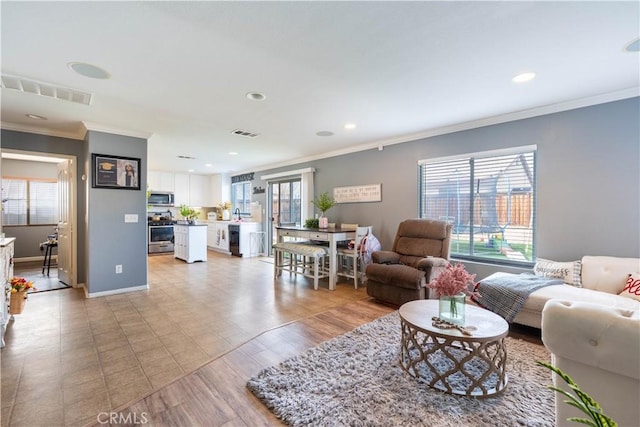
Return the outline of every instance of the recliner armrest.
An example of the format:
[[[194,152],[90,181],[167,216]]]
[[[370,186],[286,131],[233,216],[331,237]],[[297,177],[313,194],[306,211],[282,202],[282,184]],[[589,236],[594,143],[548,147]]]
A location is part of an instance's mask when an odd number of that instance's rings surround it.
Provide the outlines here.
[[[442,258],[436,257],[428,257],[422,259],[417,263],[416,268],[423,270],[426,270],[435,267],[446,267],[448,263],[448,260]]]
[[[399,264],[400,254],[390,251],[376,251],[371,254],[372,259],[373,263],[382,264]]]

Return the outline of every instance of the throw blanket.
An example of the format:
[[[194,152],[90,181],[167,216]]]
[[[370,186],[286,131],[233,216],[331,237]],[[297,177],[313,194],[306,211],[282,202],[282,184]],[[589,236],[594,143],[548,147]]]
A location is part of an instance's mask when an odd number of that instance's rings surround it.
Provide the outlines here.
[[[480,297],[472,297],[472,300],[481,306],[503,317],[507,322],[511,323],[522,307],[531,293],[541,288],[546,286],[563,284],[564,282],[558,279],[551,279],[526,273],[518,275],[498,272],[489,276],[478,283],[475,290],[479,293]]]

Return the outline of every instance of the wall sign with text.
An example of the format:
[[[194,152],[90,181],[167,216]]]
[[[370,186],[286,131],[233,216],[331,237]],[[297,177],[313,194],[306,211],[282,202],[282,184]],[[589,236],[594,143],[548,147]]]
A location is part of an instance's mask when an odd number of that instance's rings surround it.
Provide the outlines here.
[[[333,197],[337,203],[373,202],[381,202],[381,184],[371,184],[373,185],[368,185],[344,187],[335,187],[333,193]]]

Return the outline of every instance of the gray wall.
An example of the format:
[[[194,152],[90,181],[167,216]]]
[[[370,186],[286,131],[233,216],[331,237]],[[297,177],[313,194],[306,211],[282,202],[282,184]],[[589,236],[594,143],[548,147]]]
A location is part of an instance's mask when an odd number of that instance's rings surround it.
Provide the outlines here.
[[[92,294],[147,285],[147,257],[146,188],[147,143],[145,139],[134,138],[92,131],[88,132],[84,141],[19,132],[2,130],[2,148],[28,151],[37,154],[62,154],[76,156],[78,168],[77,185],[77,231],[78,283],[85,283],[88,292]],[[91,172],[90,165],[91,153],[140,158],[141,162],[140,178],[141,190],[119,190],[99,188],[91,188]],[[16,253],[20,244],[29,244],[27,240],[33,240],[34,233],[44,233],[40,226],[29,231],[28,235],[23,235],[25,242],[16,239]],[[124,213],[131,214],[138,214],[139,223],[124,223]],[[123,264],[123,274],[115,274],[115,264]],[[10,228],[5,230],[8,237]]]
[[[86,279],[86,267],[87,263],[86,254],[87,249],[86,242],[85,229],[82,225],[85,217],[86,195],[85,187],[81,177],[82,173],[82,166],[85,162],[85,143],[78,140],[42,135],[6,130],[0,131],[2,149],[10,149],[26,151],[36,154],[60,154],[73,156],[77,157],[78,173],[76,178],[77,190],[77,202],[75,206],[78,221],[77,238],[78,246],[77,250],[78,254],[77,277],[78,283],[84,283]],[[33,247],[34,233],[42,233],[46,232],[38,227],[28,233],[22,242],[19,235],[11,236],[11,228],[7,227],[4,231],[7,236],[16,237],[15,248],[17,254],[22,252],[22,246],[26,246],[23,250],[27,253],[27,247]]]
[[[88,269],[87,278],[88,290],[91,294],[147,285],[147,230],[146,209],[147,159],[147,141],[143,139],[91,131],[86,135],[86,151],[85,172],[87,176],[86,185],[88,196],[87,251]],[[140,190],[132,190],[97,188],[92,188],[92,177],[90,164],[92,153],[107,155],[141,158],[139,173]],[[124,214],[138,214],[138,223],[124,223]],[[119,275],[115,273],[115,265],[122,265],[123,272]]]
[[[405,218],[418,217],[418,160],[518,146],[537,144],[537,192],[537,256],[562,261],[579,259],[585,255],[604,255],[640,258],[640,171],[637,165],[640,158],[639,97],[625,100],[443,135],[385,147],[382,152],[375,149],[256,173],[251,187],[268,185],[258,178],[263,175],[306,167],[316,167],[315,181],[316,193],[332,191],[334,187],[382,183],[382,202],[338,204],[327,213],[330,221],[373,225],[374,234],[379,238],[384,249],[391,246],[398,224]],[[481,278],[497,270],[514,270],[482,264],[464,263]],[[267,194],[253,196],[264,205]]]
[[[339,204],[327,213],[331,222],[371,224],[384,249],[390,247],[399,222],[418,215],[418,160],[423,159],[534,144],[538,146],[537,188],[538,192],[538,256],[562,261],[579,259],[584,255],[601,255],[640,257],[640,172],[637,166],[640,160],[639,97],[625,100],[388,146],[382,152],[377,149],[274,169],[258,171],[251,187],[268,186],[258,178],[262,175],[307,167],[316,167],[315,185],[317,194],[337,187],[382,183],[382,203]],[[78,282],[90,282],[90,293],[146,284],[146,252],[145,197],[143,191],[91,189],[90,182],[78,180]],[[80,168],[90,177],[88,160],[91,152],[142,158],[141,187],[146,189],[146,141],[90,131],[87,142],[2,130],[2,147],[35,152],[77,155]],[[469,270],[482,278],[496,270],[509,270],[489,265],[467,263]],[[139,224],[123,224],[124,213],[139,213]],[[84,227],[86,194],[90,194],[89,223]],[[266,207],[266,193],[252,196]],[[115,275],[115,264],[123,264],[123,274]],[[92,269],[86,281],[88,264]]]

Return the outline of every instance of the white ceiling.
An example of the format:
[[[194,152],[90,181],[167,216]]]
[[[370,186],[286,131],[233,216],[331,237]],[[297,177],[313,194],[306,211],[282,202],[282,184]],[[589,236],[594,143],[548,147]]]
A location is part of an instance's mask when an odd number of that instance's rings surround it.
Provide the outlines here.
[[[92,94],[91,106],[2,88],[2,127],[82,139],[85,127],[129,135],[149,136],[149,169],[181,171],[192,169],[198,173],[243,172],[413,139],[426,135],[518,117],[639,95],[639,54],[624,51],[624,46],[639,36],[640,2],[154,2],[1,2],[2,74],[23,77]],[[111,79],[99,80],[80,76],[67,67],[73,61],[90,63],[109,71]],[[536,71],[537,79],[520,85],[511,82],[512,76],[525,71]],[[236,128],[259,134],[255,139],[230,134]],[[264,92],[266,101],[247,100],[246,92]],[[32,121],[25,114],[45,116],[48,120]],[[348,121],[358,124],[354,131],[343,128]],[[316,136],[319,131],[332,131],[334,136]]]

